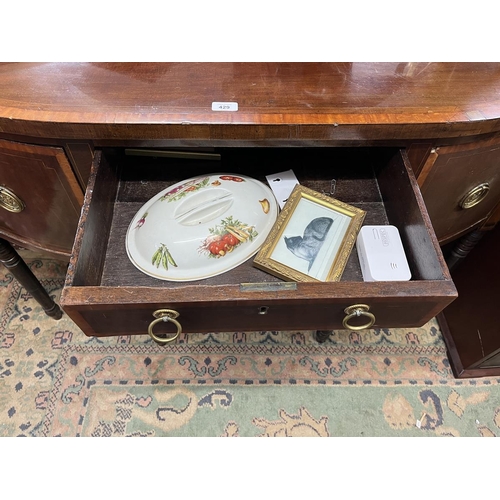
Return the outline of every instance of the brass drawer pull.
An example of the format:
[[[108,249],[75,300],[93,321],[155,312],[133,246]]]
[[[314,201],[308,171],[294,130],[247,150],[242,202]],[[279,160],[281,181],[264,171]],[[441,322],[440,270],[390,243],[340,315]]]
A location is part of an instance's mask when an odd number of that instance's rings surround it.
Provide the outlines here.
[[[462,209],[468,209],[473,207],[479,204],[485,198],[488,193],[490,189],[489,183],[483,183],[471,189],[462,199],[459,204]]]
[[[358,304],[347,307],[343,310],[346,314],[343,320],[343,326],[347,329],[356,331],[366,329],[371,327],[376,321],[375,317],[372,313],[368,312],[370,308],[368,305],[362,304]],[[349,320],[360,316],[364,316],[370,319],[369,320],[368,323],[358,326],[354,326],[349,324]]]
[[[152,314],[156,319],[151,322],[148,328],[148,333],[153,340],[160,345],[164,345],[168,343],[174,342],[179,336],[182,331],[181,325],[176,319],[179,315],[178,311],[167,309],[159,309]],[[155,325],[162,322],[170,322],[174,324],[177,328],[177,332],[171,336],[164,337],[160,337],[154,334],[153,329]]]
[[[24,202],[12,191],[4,186],[0,186],[0,206],[6,210],[13,213],[18,213],[24,210],[25,206]]]

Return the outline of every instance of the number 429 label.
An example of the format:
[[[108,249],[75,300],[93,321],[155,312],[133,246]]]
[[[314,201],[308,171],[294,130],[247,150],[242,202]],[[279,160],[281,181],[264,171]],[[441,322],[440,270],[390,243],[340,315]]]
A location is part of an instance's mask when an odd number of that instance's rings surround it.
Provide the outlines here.
[[[236,102],[212,102],[212,111],[238,111],[238,103]]]

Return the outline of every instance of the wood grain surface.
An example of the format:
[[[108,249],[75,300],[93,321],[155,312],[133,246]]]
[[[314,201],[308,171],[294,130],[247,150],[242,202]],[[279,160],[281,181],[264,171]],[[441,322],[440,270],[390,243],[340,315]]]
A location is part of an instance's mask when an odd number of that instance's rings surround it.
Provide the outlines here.
[[[229,141],[328,141],[398,140],[468,136],[500,131],[500,63],[278,63],[81,63],[0,63],[0,133],[55,138],[105,140],[168,140],[212,145]],[[212,102],[238,102],[238,112],[211,111]]]

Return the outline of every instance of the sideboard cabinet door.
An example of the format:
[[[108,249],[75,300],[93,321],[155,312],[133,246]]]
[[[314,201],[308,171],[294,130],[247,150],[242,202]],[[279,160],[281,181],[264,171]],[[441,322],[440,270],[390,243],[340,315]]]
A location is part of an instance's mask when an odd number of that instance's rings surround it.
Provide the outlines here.
[[[422,194],[437,237],[441,244],[448,243],[476,227],[485,220],[500,200],[500,137],[497,137],[466,144],[436,148],[431,151],[424,166],[419,174],[418,179]]]
[[[63,149],[54,147],[40,146],[0,140],[0,235],[12,242],[31,249],[39,249],[61,257],[70,256],[83,199],[83,192],[73,172]]]
[[[500,300],[500,287],[497,280],[500,275],[500,261],[498,257],[498,250],[500,246],[500,226],[497,225],[493,230],[487,232],[462,263],[452,270],[452,277],[458,289],[458,298],[445,309],[438,317],[439,323],[448,348],[448,355],[455,377],[462,378],[493,376],[500,377],[500,340],[497,310]]]

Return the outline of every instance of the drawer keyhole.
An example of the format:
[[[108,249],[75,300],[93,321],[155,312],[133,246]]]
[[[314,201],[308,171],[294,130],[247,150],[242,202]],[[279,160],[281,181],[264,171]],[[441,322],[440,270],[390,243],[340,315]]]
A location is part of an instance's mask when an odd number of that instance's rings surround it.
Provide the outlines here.
[[[258,308],[258,314],[263,315],[267,314],[269,309],[269,307],[267,306],[262,306]]]

